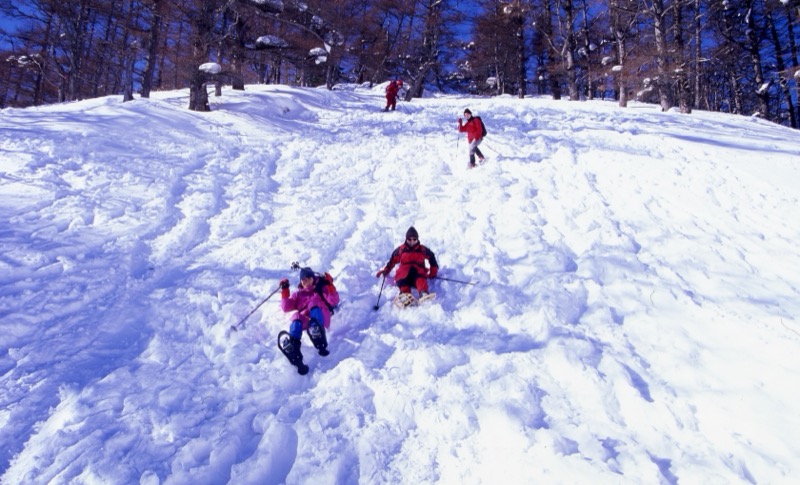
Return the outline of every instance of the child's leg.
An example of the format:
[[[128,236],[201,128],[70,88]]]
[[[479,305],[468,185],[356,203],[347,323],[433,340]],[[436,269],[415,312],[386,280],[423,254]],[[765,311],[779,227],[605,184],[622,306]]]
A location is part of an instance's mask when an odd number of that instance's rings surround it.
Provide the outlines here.
[[[290,326],[289,332],[290,336],[297,339],[301,339],[303,328],[303,323],[299,320],[294,320]]]
[[[420,296],[424,293],[423,292],[427,293],[429,290],[428,281],[427,283],[427,278],[423,277],[418,277],[416,280],[416,287]]]

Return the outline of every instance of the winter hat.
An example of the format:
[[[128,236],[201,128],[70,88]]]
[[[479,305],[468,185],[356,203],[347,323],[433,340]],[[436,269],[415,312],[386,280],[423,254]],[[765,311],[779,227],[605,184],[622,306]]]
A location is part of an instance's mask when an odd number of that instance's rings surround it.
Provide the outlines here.
[[[472,113],[469,109],[465,109],[464,112],[464,114],[468,114],[471,115]]]
[[[305,267],[300,270],[300,277],[301,279],[306,278],[311,278],[315,277],[314,271],[310,268],[309,267]]]
[[[416,229],[412,226],[407,230],[406,235],[406,239],[410,238],[408,237],[413,237],[418,239],[418,233]]]

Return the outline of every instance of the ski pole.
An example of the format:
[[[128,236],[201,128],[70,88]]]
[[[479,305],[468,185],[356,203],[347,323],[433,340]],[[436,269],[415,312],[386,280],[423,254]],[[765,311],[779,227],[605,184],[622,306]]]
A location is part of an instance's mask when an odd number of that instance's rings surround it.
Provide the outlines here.
[[[232,325],[231,328],[234,331],[238,331],[238,327],[241,326],[243,327],[244,322],[259,308],[275,294],[281,289],[280,286],[262,301],[251,311],[235,325]]]
[[[379,304],[383,288],[385,283],[386,277],[386,273],[384,273],[382,282],[377,301],[373,308],[376,312],[379,308]]]
[[[472,285],[476,285],[477,283],[469,281],[465,281],[438,276],[435,278],[437,279],[465,284]]]

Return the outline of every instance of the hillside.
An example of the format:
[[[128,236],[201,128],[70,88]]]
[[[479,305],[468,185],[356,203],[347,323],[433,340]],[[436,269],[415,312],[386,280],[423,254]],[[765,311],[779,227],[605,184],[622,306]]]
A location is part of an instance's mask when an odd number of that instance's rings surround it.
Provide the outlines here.
[[[344,87],[333,91],[250,85],[244,93],[226,90],[207,113],[188,112],[186,90],[122,104],[119,97],[3,112],[0,120],[0,452],[2,483],[279,484],[496,484],[565,483],[788,483],[800,473],[800,391],[795,383],[800,372],[800,256],[795,248],[800,237],[800,148],[796,132],[756,119],[700,112],[688,116],[637,105],[625,110],[601,101],[577,103],[544,99],[434,97],[400,104],[396,112],[382,113],[381,88]],[[305,338],[303,350],[312,373],[300,377],[275,347],[275,336],[290,325],[275,296],[253,314],[239,332],[229,330],[287,278],[297,284],[293,261],[332,274],[343,300],[329,332],[331,356],[320,358]],[[476,284],[434,280],[435,302],[402,312],[392,307],[393,277],[382,290],[375,275],[412,224],[439,260],[441,276]],[[467,141],[455,129],[456,118],[468,107],[487,122],[486,165],[467,171]]]

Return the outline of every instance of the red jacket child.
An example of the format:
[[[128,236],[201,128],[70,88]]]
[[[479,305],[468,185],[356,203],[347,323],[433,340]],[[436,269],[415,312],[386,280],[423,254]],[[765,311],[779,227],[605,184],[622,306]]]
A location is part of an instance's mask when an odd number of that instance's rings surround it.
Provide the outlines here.
[[[386,88],[386,98],[387,102],[384,111],[388,111],[390,107],[392,111],[395,110],[397,97],[399,91],[399,87],[397,81],[392,80]]]
[[[421,298],[429,291],[427,279],[436,278],[438,271],[438,264],[434,254],[431,250],[420,243],[416,229],[412,226],[407,230],[405,243],[394,250],[386,266],[377,272],[377,277],[387,274],[399,263],[398,269],[395,273],[395,281],[401,293],[410,293],[412,286],[416,288]],[[424,261],[428,261],[430,268],[426,268]]]
[[[485,158],[484,156],[478,147],[482,141],[483,131],[482,122],[479,118],[473,117],[471,111],[465,108],[464,113],[467,122],[463,122],[462,118],[458,117],[458,131],[467,133],[467,138],[469,146],[469,161],[468,168],[472,168],[476,167],[475,158],[477,154],[482,164]]]

